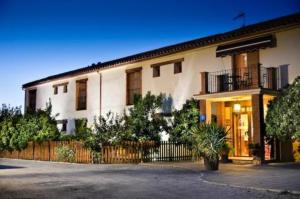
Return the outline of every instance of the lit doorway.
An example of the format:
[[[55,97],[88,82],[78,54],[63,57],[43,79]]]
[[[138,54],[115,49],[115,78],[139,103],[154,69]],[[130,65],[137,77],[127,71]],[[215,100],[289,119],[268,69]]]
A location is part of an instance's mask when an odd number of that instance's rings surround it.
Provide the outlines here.
[[[250,107],[242,107],[240,112],[236,113],[233,113],[233,133],[234,143],[235,153],[234,155],[238,157],[249,157],[249,149],[248,145],[250,144],[251,136],[251,116]]]

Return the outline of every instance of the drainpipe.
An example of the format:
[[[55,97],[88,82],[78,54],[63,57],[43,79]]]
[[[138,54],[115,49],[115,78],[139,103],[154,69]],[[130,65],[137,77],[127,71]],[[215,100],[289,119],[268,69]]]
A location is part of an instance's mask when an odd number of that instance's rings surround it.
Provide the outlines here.
[[[99,87],[99,113],[100,115],[99,116],[103,115],[102,114],[102,72],[101,74],[98,70],[97,72],[99,75],[99,83],[100,81],[99,85],[100,89]]]
[[[24,115],[27,111],[27,100],[28,102],[27,95],[27,91],[28,93],[27,89],[23,89],[24,91],[24,107],[23,111],[24,109]]]

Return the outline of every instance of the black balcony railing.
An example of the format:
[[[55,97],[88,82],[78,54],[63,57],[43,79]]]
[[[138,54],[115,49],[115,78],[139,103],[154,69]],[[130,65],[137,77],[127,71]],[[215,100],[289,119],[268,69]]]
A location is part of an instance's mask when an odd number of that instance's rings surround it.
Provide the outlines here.
[[[281,80],[280,76],[281,76],[279,68],[267,68],[260,66],[255,66],[251,67],[235,69],[228,69],[220,71],[212,72],[207,73],[207,93],[213,93],[231,91],[248,89],[257,88],[264,88],[269,89],[276,90],[280,89],[282,85],[280,81]]]

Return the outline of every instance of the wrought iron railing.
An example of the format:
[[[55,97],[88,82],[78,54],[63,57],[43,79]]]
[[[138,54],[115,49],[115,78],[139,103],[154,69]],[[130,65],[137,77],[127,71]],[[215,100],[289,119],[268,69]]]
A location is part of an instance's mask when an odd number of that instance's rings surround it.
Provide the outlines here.
[[[253,88],[264,88],[268,89],[277,90],[282,87],[280,75],[280,70],[277,68],[272,68],[272,70],[261,66],[255,66],[251,67],[235,69],[228,69],[220,71],[213,72],[209,72],[207,78],[207,84],[208,93],[213,93],[230,91],[250,89]]]

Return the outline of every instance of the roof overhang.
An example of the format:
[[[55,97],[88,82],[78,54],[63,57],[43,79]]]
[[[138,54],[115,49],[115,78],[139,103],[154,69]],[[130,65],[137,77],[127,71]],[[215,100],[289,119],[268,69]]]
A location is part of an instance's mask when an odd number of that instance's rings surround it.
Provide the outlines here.
[[[270,95],[275,96],[277,95],[279,91],[270,90],[270,89],[257,88],[255,89],[240,90],[234,91],[226,92],[203,94],[194,95],[194,97],[193,98],[197,100],[213,100],[229,98],[241,96],[244,96],[258,94],[266,94]]]
[[[276,45],[276,43],[275,36],[271,35],[267,35],[267,36],[260,37],[248,40],[238,42],[224,45],[221,45],[217,47],[216,54],[217,57],[223,57],[229,55],[237,54],[241,53],[250,52],[260,49],[271,47],[275,47]]]

